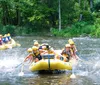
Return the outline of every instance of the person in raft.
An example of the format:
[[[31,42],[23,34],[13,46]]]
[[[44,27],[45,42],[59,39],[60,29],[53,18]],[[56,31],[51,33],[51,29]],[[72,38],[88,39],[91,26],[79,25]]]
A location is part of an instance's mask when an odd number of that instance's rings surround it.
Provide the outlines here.
[[[32,61],[37,62],[42,59],[42,58],[39,52],[38,47],[34,46],[33,47],[28,49],[27,52],[28,50],[29,54],[25,59],[24,62],[27,62],[25,61],[30,60],[30,62],[34,62]]]
[[[9,43],[8,42],[7,34],[5,34],[2,39],[3,43],[5,44]]]
[[[2,39],[2,35],[0,35],[0,45],[2,45],[3,44]]]
[[[77,54],[77,49],[73,40],[71,39],[69,39],[68,42],[70,44],[71,48],[70,49],[72,53],[72,54],[74,57],[73,58],[77,60],[79,59],[79,58]]]
[[[39,41],[35,41],[33,45],[34,46],[35,46],[39,48],[40,46],[38,42]]]
[[[62,50],[61,55],[63,55],[59,58],[62,60],[66,62],[67,62],[73,57],[72,54],[71,49],[70,51],[71,47],[70,44],[66,44],[64,49]]]
[[[11,36],[9,32],[6,36],[8,39],[9,43],[11,43]]]
[[[41,55],[48,54],[54,54],[54,50],[51,46],[46,43],[43,43],[39,48],[39,52],[40,50]]]

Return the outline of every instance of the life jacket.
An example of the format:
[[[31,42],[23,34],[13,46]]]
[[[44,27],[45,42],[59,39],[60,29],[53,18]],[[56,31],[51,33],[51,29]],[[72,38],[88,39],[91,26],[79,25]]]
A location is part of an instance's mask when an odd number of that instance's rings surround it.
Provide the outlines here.
[[[71,55],[71,51],[69,51],[71,50],[67,51],[64,49],[61,54],[63,56],[69,59],[70,59]]]
[[[37,52],[32,54],[33,58],[34,58],[34,57],[39,59],[40,61],[42,58],[42,57],[39,52],[38,50]]]
[[[11,36],[7,36],[8,40],[10,41],[11,40]]]
[[[48,50],[47,48],[48,54],[54,54],[54,51],[52,47],[50,45]]]
[[[74,47],[70,49],[74,56],[76,53],[76,46],[74,46]]]
[[[8,38],[7,37],[3,37],[2,40],[5,44],[6,43],[8,42]]]
[[[2,38],[0,38],[0,45],[2,45]]]
[[[51,50],[47,50],[48,52],[48,54],[53,54],[55,53]]]
[[[33,53],[33,57],[35,57],[39,55],[39,54],[38,50],[36,53]]]

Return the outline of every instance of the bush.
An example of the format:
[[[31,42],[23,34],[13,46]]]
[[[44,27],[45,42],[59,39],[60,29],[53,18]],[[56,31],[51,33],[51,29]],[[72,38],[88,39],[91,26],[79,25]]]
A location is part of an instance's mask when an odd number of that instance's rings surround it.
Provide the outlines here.
[[[98,37],[100,37],[100,26],[96,31],[96,32],[95,36]]]
[[[13,35],[15,34],[14,29],[15,31],[15,26],[10,25],[2,26],[3,25],[0,26],[1,30],[1,34],[4,34],[9,33]]]
[[[68,27],[64,29],[62,29],[59,33],[58,29],[54,29],[53,27],[52,33],[57,36],[71,37],[79,37],[80,35],[87,36],[92,34],[92,32],[95,32],[95,26],[87,23],[88,22],[78,22],[76,23],[70,27]]]
[[[21,27],[10,25],[5,25],[7,26],[0,25],[0,30],[1,28],[0,34],[4,34],[2,35],[9,33],[12,35],[29,35],[27,34],[31,35],[37,31],[33,31],[35,30],[31,28]]]

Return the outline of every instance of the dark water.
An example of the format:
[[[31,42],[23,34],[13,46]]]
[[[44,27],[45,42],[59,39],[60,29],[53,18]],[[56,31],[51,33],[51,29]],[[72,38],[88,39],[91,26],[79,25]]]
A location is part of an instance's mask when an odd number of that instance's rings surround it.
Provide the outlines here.
[[[38,40],[39,43],[47,43],[53,47],[57,50],[58,49],[62,49],[67,42],[68,38],[64,38],[50,37],[34,36],[28,37],[22,37],[18,36],[13,38],[22,45],[21,47],[13,48],[14,49],[9,49],[4,51],[0,51],[0,85],[100,85],[100,60],[99,62],[100,58],[99,56],[100,52],[100,39],[95,39],[86,37],[84,38],[73,38],[74,42],[75,41],[77,48],[79,52],[78,56],[79,55],[81,59],[78,64],[75,68],[74,72],[76,76],[76,78],[74,79],[70,79],[71,71],[66,71],[65,73],[59,74],[39,74],[34,72],[30,72],[28,68],[29,64],[27,63],[29,62],[25,63],[24,70],[24,76],[20,76],[17,74],[19,74],[21,70],[21,66],[15,67],[20,64],[28,54],[27,51],[27,49],[33,45],[34,40]]]

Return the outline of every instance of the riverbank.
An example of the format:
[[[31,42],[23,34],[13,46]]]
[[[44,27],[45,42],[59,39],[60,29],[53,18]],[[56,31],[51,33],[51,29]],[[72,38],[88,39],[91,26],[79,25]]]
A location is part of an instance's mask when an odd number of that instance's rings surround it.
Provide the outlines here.
[[[100,36],[100,24],[98,24],[99,22],[98,20],[98,22],[93,24],[91,23],[92,24],[85,22],[80,22],[74,23],[74,24],[70,26],[62,27],[61,31],[60,32],[58,28],[52,28],[48,29],[50,28],[46,29],[48,28],[42,29],[38,29],[40,28],[36,29],[32,28],[34,27],[21,27],[10,25],[5,25],[7,26],[0,25],[1,32],[0,33],[0,34],[4,34],[9,33],[13,36],[35,36],[39,35],[42,36],[40,35],[47,36],[51,36],[66,37],[81,37],[79,36],[84,37],[88,36],[91,37],[95,37],[99,38]]]
[[[55,36],[69,37],[81,37],[79,36],[84,37],[88,36],[91,37],[95,37],[99,38],[100,36],[100,25],[96,23],[94,24],[89,24],[86,22],[78,22],[76,23],[71,26],[67,26],[67,27],[63,29],[63,27],[61,31],[58,30],[58,28],[52,28],[52,29],[51,33]]]

